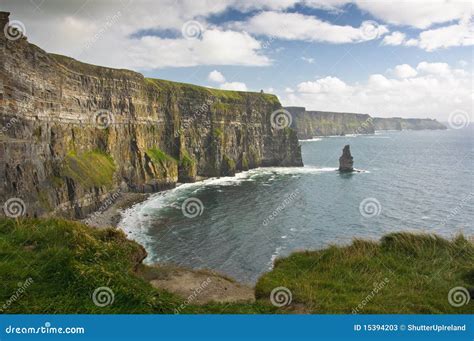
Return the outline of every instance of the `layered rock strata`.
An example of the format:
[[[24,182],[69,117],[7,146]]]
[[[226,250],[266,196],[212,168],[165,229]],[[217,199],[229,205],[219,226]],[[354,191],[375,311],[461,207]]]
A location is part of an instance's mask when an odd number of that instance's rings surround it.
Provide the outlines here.
[[[137,72],[109,68],[86,64],[67,57],[51,54],[28,42],[26,38],[14,39],[5,36],[4,26],[8,24],[8,13],[2,12],[0,16],[0,127],[1,187],[0,202],[6,206],[8,199],[18,199],[27,216],[59,214],[71,217],[82,217],[125,191],[150,192],[172,187],[178,182],[191,182],[200,177],[232,175],[239,171],[262,166],[302,166],[301,152],[295,131],[289,128],[280,129],[271,125],[271,113],[282,108],[276,96],[249,92],[222,91],[186,84],[147,78]],[[6,211],[2,213],[12,216],[17,214]]]

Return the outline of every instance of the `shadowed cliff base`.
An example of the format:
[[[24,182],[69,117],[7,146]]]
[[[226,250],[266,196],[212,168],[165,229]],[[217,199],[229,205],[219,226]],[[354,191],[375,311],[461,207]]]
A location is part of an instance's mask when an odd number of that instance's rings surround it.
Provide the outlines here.
[[[460,236],[450,241],[433,235],[398,233],[387,234],[380,242],[356,240],[350,245],[340,247],[334,246],[318,251],[297,252],[286,258],[276,260],[274,269],[260,278],[255,289],[256,302],[252,303],[240,302],[253,299],[249,289],[223,276],[204,270],[188,270],[171,266],[148,267],[141,263],[147,254],[140,245],[128,240],[122,232],[114,229],[93,229],[77,222],[55,219],[0,219],[0,238],[1,250],[0,275],[4,282],[0,290],[0,299],[6,303],[1,308],[3,313],[132,313],[361,313],[442,313],[463,314],[474,313],[474,302],[467,296],[460,301],[454,298],[453,288],[463,295],[474,287],[474,243]],[[183,278],[188,279],[182,287],[175,285]]]

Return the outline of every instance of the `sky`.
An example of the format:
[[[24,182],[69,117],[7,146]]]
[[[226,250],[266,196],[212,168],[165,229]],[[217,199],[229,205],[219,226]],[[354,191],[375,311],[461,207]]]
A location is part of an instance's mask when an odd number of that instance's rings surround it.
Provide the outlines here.
[[[262,91],[276,94],[284,106],[304,106],[309,110],[318,110],[367,113],[379,117],[428,117],[446,121],[457,115],[472,119],[474,100],[473,84],[474,2],[458,0],[301,0],[94,0],[0,0],[0,10],[11,12],[10,20],[22,30],[31,42],[50,52],[67,55],[87,63],[135,70],[149,77],[172,80],[223,89],[246,91]]]

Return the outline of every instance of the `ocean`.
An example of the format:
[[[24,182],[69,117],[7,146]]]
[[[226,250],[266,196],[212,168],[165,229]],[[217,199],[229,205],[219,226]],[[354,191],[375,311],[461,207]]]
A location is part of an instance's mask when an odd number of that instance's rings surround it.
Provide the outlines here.
[[[244,283],[253,284],[262,273],[271,270],[275,259],[299,250],[317,250],[332,244],[339,245],[349,244],[355,237],[376,240],[388,233],[398,231],[410,231],[434,233],[447,237],[462,233],[467,236],[474,236],[474,206],[474,130],[472,126],[461,130],[411,131],[385,131],[370,135],[316,138],[301,142],[305,167],[261,168],[239,173],[234,177],[213,178],[197,183],[180,185],[174,189],[152,195],[149,199],[126,210],[119,225],[129,237],[143,245],[148,253],[147,263],[165,262],[193,268],[206,268],[220,272]],[[337,171],[338,160],[346,143],[350,145],[355,167],[360,172],[341,174]]]

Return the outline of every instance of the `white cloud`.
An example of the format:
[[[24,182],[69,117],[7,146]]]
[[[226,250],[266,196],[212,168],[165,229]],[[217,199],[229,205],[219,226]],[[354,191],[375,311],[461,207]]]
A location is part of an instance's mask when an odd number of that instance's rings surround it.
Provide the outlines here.
[[[310,64],[312,64],[316,61],[315,60],[314,58],[306,57],[302,56],[304,57],[301,57],[302,60]]]
[[[309,81],[300,83],[297,88],[300,93],[314,93],[312,94],[322,93],[339,92],[347,90],[348,86],[344,82],[339,79],[335,77],[329,77],[331,76],[314,81]]]
[[[345,0],[304,0],[305,5],[315,8],[326,9],[326,10],[337,11],[344,5],[351,1]]]
[[[418,46],[423,49],[430,51],[442,48],[447,48],[455,46],[470,46],[474,45],[474,23],[471,18],[462,20],[457,24],[452,25],[430,30],[424,31],[420,33]]]
[[[345,26],[337,25],[322,21],[315,17],[296,13],[287,13],[266,11],[257,14],[244,23],[239,22],[233,26],[255,34],[261,34],[287,40],[300,40],[318,42],[341,43],[354,43],[377,39],[389,31],[386,27],[369,21],[363,22],[360,27]]]
[[[225,78],[222,73],[216,70],[214,70],[210,72],[208,76],[208,80],[214,82],[219,83],[223,83],[225,82]]]
[[[298,3],[325,10],[341,10],[346,3],[353,3],[380,20],[391,23],[427,29],[417,37],[402,37],[403,33],[398,31],[384,37],[383,44],[396,45],[401,39],[406,46],[417,46],[428,51],[457,46],[473,46],[472,7],[470,1],[450,0],[403,0],[394,2],[361,0],[205,0],[162,0],[158,1],[146,0],[121,1],[99,0],[86,2],[80,8],[72,1],[49,0],[32,2],[26,6],[15,0],[2,0],[2,9],[12,11],[12,17],[25,23],[29,40],[48,51],[67,55],[89,63],[140,70],[170,67],[187,67],[201,65],[229,65],[262,66],[269,65],[273,62],[265,53],[271,53],[262,46],[262,35],[283,39],[340,44],[345,43],[356,43],[381,38],[389,32],[386,26],[365,22],[358,27],[334,24],[320,20],[316,17],[297,13],[283,12]],[[223,13],[230,8],[257,14],[246,21],[232,24],[229,28],[223,25],[213,25],[205,20],[211,16]],[[190,20],[198,20],[204,29],[199,40],[187,40],[180,36],[182,25]],[[431,25],[444,23],[448,26],[428,29]]]
[[[120,46],[110,47],[112,51],[121,50],[115,54],[111,53],[105,54],[96,54],[97,49],[90,49],[82,59],[98,61],[103,64],[136,69],[154,69],[166,67],[187,67],[201,65],[222,65],[265,66],[270,64],[270,59],[260,53],[261,45],[258,41],[246,33],[231,31],[223,31],[215,29],[207,29],[202,34],[202,39],[196,39],[188,40],[183,38],[175,39],[167,39],[154,36],[147,36],[129,41],[116,42]]]
[[[358,7],[369,12],[372,15],[389,23],[399,25],[406,25],[415,27],[425,29],[436,23],[443,23],[455,20],[460,20],[468,14],[472,15],[473,11],[472,1],[462,0],[409,0],[387,1],[359,0],[355,0]]]
[[[391,45],[395,46],[397,45],[401,45],[405,40],[406,35],[404,33],[397,31],[385,36],[382,42],[382,44],[387,45]]]
[[[108,0],[99,0],[85,3],[78,12],[77,5],[72,2],[54,1],[41,2],[39,11],[34,5],[23,6],[16,1],[6,0],[1,9],[12,11],[12,19],[18,19],[25,23],[29,40],[47,51],[71,56],[80,60],[95,64],[139,70],[167,67],[177,67],[203,65],[245,65],[262,66],[271,64],[270,59],[264,55],[259,41],[245,32],[227,30],[207,24],[205,18],[210,15],[220,13],[231,6],[244,6],[242,2],[230,0],[211,1],[173,0],[162,0],[158,1],[140,0],[118,2],[112,3]],[[188,40],[181,36],[181,28],[188,20],[198,20],[204,29],[200,39]],[[173,38],[161,38],[156,35],[157,30],[168,30],[178,35]],[[118,16],[118,20],[109,20],[113,16]],[[262,7],[274,8],[271,4]],[[122,3],[130,3],[124,7]]]
[[[411,38],[413,39],[409,39],[404,42],[404,45],[407,46],[418,46],[419,42],[417,39]]]
[[[406,39],[406,35],[404,33],[397,31],[385,36],[382,42],[385,45],[393,45],[416,46],[430,52],[438,49],[459,46],[469,46],[474,45],[474,23],[471,18],[467,18],[460,21],[459,23],[434,29],[422,31],[417,38]]]
[[[393,71],[393,74],[399,78],[408,78],[416,76],[418,73],[414,68],[407,64],[402,64],[396,66]]]
[[[220,88],[224,90],[247,91],[248,91],[246,84],[241,82],[227,82],[220,85]]]
[[[384,117],[400,116],[405,117],[432,117],[441,120],[447,120],[450,113],[456,110],[461,110],[472,114],[472,109],[474,105],[474,97],[472,93],[472,84],[473,74],[468,74],[465,70],[451,68],[447,63],[436,63],[422,62],[415,66],[404,66],[397,69],[404,70],[400,75],[406,76],[409,69],[410,77],[392,78],[379,74],[370,75],[366,82],[350,84],[335,77],[327,77],[313,81],[309,81],[298,84],[296,93],[288,93],[281,96],[283,105],[301,105],[309,109],[345,112],[359,112]]]
[[[426,74],[431,74],[441,76],[448,76],[452,74],[452,71],[450,67],[447,63],[431,63],[427,62],[423,61],[425,62],[420,62],[416,68],[417,68],[417,70]]]

